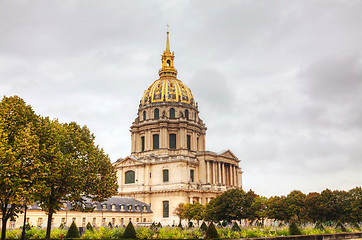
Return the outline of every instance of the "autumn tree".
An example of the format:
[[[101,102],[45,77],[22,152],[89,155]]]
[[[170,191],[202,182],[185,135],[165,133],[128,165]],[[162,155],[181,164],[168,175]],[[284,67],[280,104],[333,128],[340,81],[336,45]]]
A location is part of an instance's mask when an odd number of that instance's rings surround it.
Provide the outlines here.
[[[31,106],[27,105],[24,100],[16,96],[11,97],[4,97],[0,103],[0,193],[0,210],[2,214],[2,228],[1,239],[5,239],[7,220],[15,218],[21,207],[32,202],[33,198],[33,194],[36,190],[36,184],[40,182],[38,178],[40,162],[37,156],[38,152],[38,138],[35,133],[35,127],[38,119]]]
[[[184,205],[186,204],[182,203],[179,203],[175,209],[174,208],[173,214],[179,217],[179,224],[181,224],[182,219],[186,218],[185,217],[185,210]]]
[[[108,156],[94,143],[94,135],[85,127],[81,127],[73,122],[69,124],[62,124],[55,120],[49,120],[49,118],[41,118],[38,128],[39,144],[39,157],[43,164],[45,188],[37,196],[41,207],[48,215],[46,239],[50,239],[51,224],[53,214],[60,209],[63,201],[82,202],[85,196],[96,201],[101,201],[116,193],[117,188],[115,171]]]

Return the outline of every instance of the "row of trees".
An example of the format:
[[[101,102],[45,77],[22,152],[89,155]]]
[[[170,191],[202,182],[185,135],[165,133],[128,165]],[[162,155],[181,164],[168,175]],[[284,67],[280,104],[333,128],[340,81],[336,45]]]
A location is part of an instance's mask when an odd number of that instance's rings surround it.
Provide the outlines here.
[[[291,192],[286,196],[276,196],[268,198],[256,194],[251,190],[247,192],[240,189],[233,189],[225,192],[213,199],[205,206],[199,203],[189,204],[184,204],[180,203],[173,213],[181,219],[201,221],[200,220],[212,221],[215,222],[226,221],[230,222],[234,220],[240,221],[244,219],[253,222],[257,220],[263,223],[265,219],[274,219],[286,222],[297,222],[301,223],[322,221],[323,222],[334,221],[332,222],[342,221],[340,222],[358,223],[362,223],[362,187],[357,187],[347,191],[332,191],[327,189],[319,193],[313,192],[306,195],[300,191],[295,190]]]
[[[24,225],[26,216],[26,206],[38,201],[42,209],[47,212],[48,218],[46,239],[50,239],[52,215],[61,208],[63,201],[82,202],[85,196],[96,201],[101,201],[115,194],[117,190],[117,180],[115,171],[108,156],[94,143],[94,136],[86,126],[82,127],[74,122],[64,123],[37,115],[21,98],[14,96],[12,97],[3,97],[0,103],[0,209],[2,216],[2,228],[1,239],[5,239],[7,221],[16,217],[19,212],[25,210]]]

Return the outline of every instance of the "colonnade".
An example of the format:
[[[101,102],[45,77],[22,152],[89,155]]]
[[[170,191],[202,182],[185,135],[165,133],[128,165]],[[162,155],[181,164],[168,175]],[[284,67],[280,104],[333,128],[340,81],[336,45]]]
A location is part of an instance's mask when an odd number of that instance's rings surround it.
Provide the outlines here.
[[[223,162],[206,160],[206,183],[215,184],[220,184],[228,186],[238,186],[238,167],[235,165]]]

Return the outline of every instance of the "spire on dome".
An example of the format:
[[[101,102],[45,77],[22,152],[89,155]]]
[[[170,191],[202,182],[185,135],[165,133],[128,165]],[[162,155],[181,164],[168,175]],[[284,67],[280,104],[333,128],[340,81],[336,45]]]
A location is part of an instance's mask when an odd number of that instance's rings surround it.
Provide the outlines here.
[[[167,31],[166,50],[163,52],[161,60],[162,62],[162,67],[159,71],[159,75],[160,77],[167,76],[171,76],[176,77],[177,75],[177,71],[174,66],[174,52],[171,53],[170,51],[169,36],[169,25],[167,25]]]
[[[167,37],[166,48],[166,52],[170,52],[169,37],[169,25],[167,25]]]

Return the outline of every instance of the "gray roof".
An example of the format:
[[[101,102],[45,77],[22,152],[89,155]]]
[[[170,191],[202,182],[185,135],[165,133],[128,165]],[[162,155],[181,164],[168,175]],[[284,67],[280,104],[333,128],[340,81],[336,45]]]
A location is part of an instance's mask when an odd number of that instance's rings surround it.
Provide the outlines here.
[[[133,198],[113,196],[102,202],[94,202],[88,198],[84,198],[85,201],[83,207],[90,209],[94,208],[93,211],[100,211],[123,212],[144,212],[151,213],[152,211],[149,205]],[[67,201],[60,210],[70,210],[74,209],[75,204],[71,203],[72,202]],[[29,210],[41,210],[38,201],[33,205],[28,207]],[[78,205],[81,206],[81,203]]]

